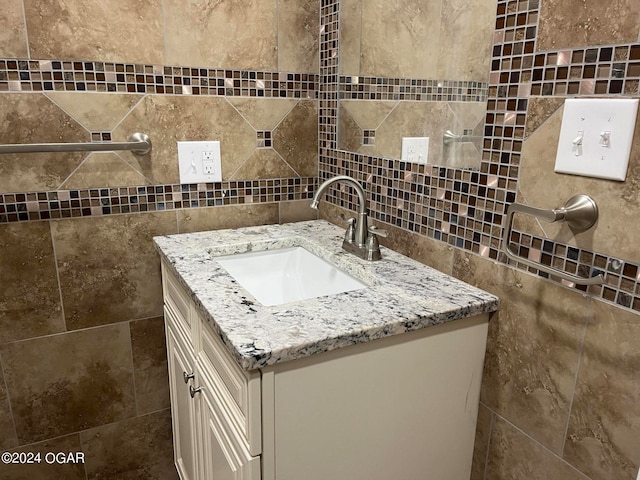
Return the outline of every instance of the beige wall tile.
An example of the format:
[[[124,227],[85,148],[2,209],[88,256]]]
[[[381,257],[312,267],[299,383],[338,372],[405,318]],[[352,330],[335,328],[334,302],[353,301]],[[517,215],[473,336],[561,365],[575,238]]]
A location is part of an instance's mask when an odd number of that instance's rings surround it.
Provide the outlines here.
[[[556,224],[542,223],[542,227],[550,238],[591,250],[630,260],[638,259],[636,239],[640,236],[640,222],[636,222],[638,209],[640,202],[640,127],[636,126],[627,179],[624,183],[592,178],[554,173],[554,168],[563,110],[559,108],[536,130],[530,134],[523,147],[520,170],[520,188],[525,198],[531,205],[542,208],[556,208],[562,206],[572,195],[587,193],[597,202],[599,209],[599,219],[596,226],[583,233],[574,234],[566,224]]]
[[[489,77],[492,44],[497,4],[496,0],[444,0],[442,6],[441,29],[439,43],[438,78],[487,82]]]
[[[0,57],[5,58],[27,58],[28,54],[22,0],[4,0],[0,14]]]
[[[277,126],[296,105],[298,101],[294,99],[258,99],[242,97],[228,97],[228,102],[236,108],[242,116],[255,130],[262,131],[271,131]]]
[[[306,177],[311,176],[317,176],[318,166],[317,102],[313,100],[301,100],[284,119],[273,132],[273,147],[294,170],[300,176]]]
[[[139,415],[169,408],[170,404],[165,334],[163,316],[129,322],[130,329],[133,361],[135,381],[135,387],[137,411]]]
[[[455,250],[453,272],[455,277],[497,295],[500,299],[500,309],[490,320],[481,396],[483,403],[525,431],[535,439],[557,454],[561,454],[569,412],[569,408],[574,389],[580,349],[587,321],[589,299],[575,292],[471,254]]]
[[[0,94],[0,143],[80,142],[90,142],[90,133],[72,119],[43,95],[39,94]],[[19,192],[45,190],[55,190],[64,180],[81,162],[85,157],[86,153],[32,153],[30,154],[6,154],[0,156],[0,192]]]
[[[430,0],[415,0],[390,2],[386,0],[369,0],[362,4],[362,30],[360,66],[360,74],[368,76],[382,76],[396,78],[437,78],[438,55],[428,55],[429,51],[438,52],[440,43],[441,13],[441,2]]]
[[[253,153],[256,147],[256,132],[224,98],[207,97],[147,95],[134,109],[120,125],[113,132],[113,141],[125,141],[133,131],[143,131],[149,135],[153,143],[152,153],[139,157],[127,151],[120,154],[137,170],[153,183],[179,183],[179,176],[177,152],[177,141],[217,140],[221,142],[222,174],[224,181]]]
[[[370,101],[348,100],[340,101],[340,107],[346,109],[353,118],[362,129],[375,129],[379,127],[385,119],[400,103],[399,101]]]
[[[546,97],[548,98],[530,98],[528,101],[528,105],[527,118],[525,132],[525,138],[527,138],[546,122],[558,109],[562,107],[564,103],[564,99],[562,98]]]
[[[137,171],[117,154],[108,152],[101,153],[90,153],[82,163],[61,185],[61,189],[79,189],[112,187],[145,185],[151,183],[141,173]]]
[[[204,66],[219,68],[262,70],[277,71],[277,0],[232,0],[202,3],[196,0],[166,0],[164,5],[166,40],[166,52],[165,63],[171,65]]]
[[[0,275],[2,286],[0,290],[0,343],[61,332],[65,330],[59,291],[51,236],[48,222],[27,222],[25,223],[12,223],[0,225],[0,249],[3,253],[0,257]]]
[[[133,416],[135,412],[129,329],[126,323],[7,344],[0,347],[7,385],[12,404],[16,428],[20,444],[29,443],[59,436]]]
[[[163,64],[162,4],[160,0],[111,0],[107,2],[77,2],[73,0],[62,0],[54,2],[44,2],[37,0],[24,0],[31,58],[40,59],[90,60],[156,64]]]
[[[0,369],[0,449],[6,450],[16,446],[18,442],[9,400],[6,386],[2,369]]]
[[[363,146],[363,130],[349,111],[345,107],[345,101],[339,102],[338,127],[338,148],[342,150],[353,152],[358,152]]]
[[[319,53],[318,49],[319,29],[319,10],[320,2],[316,0],[279,0],[278,5],[278,70],[285,72],[302,72],[319,73]]]
[[[318,211],[310,207],[311,200],[299,200],[295,201],[279,202],[279,223],[290,223],[311,220],[316,220],[318,217]]]
[[[361,44],[362,28],[362,0],[340,0],[340,52],[339,69],[341,74],[355,76],[360,75]]]
[[[560,0],[547,0],[541,3],[540,25],[537,40],[537,49],[541,50],[637,42],[640,31],[640,17],[635,0],[613,0],[606,2],[598,0],[585,0],[576,4]]]
[[[189,209],[178,211],[178,223],[180,233],[185,233],[232,228],[237,228],[249,226],[272,224],[278,223],[278,204],[274,203],[267,204],[250,204],[207,208]]]
[[[24,452],[28,454],[40,454],[40,463],[3,465],[1,469],[3,480],[29,480],[33,479],[42,480],[85,480],[84,462],[74,463],[59,463],[47,456],[53,454],[61,452],[66,455],[70,454],[83,453],[80,444],[79,434],[74,434],[37,443],[13,450],[15,452]]]
[[[637,378],[640,367],[640,355],[638,348],[640,341],[640,315],[622,310],[602,302],[593,302],[593,318],[588,327],[564,453],[567,460],[593,479],[604,479],[635,480],[640,464],[640,383]]]
[[[580,473],[547,450],[498,417],[493,426],[490,444],[486,475],[485,479],[496,480],[590,480],[586,476]]]
[[[63,220],[52,222],[53,237],[57,255],[58,269],[67,325],[69,330],[162,315],[162,295],[160,277],[159,259],[152,242],[152,236],[177,233],[176,212],[133,214]]]
[[[91,132],[104,131],[111,131],[141,99],[142,95],[68,92],[47,92],[46,96],[59,106],[76,121]]]
[[[143,479],[166,480],[179,480],[173,461],[173,450],[171,436],[171,418],[169,409],[162,411],[81,432],[80,436],[83,450],[86,454],[87,461],[85,466],[88,480],[108,479],[131,480]]]
[[[256,149],[256,150],[239,168],[231,177],[232,180],[268,179],[273,178],[282,178],[297,177],[298,175],[283,159],[273,148]]]
[[[474,450],[473,455],[471,476],[470,480],[485,480],[486,459],[488,451],[492,424],[492,412],[485,406],[480,404],[478,412]]]

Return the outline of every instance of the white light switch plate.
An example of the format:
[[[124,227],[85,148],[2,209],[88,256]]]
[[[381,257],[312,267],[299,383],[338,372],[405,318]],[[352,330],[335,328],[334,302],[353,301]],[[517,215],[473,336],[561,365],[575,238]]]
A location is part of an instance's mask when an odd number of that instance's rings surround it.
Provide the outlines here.
[[[177,141],[178,151],[180,182],[182,184],[217,182],[222,180],[221,168],[220,141]]]
[[[407,162],[422,164],[427,164],[429,147],[429,137],[402,137],[402,143],[401,160]]]
[[[555,172],[622,181],[625,180],[628,166],[638,107],[638,99],[566,99],[565,104],[555,166]]]

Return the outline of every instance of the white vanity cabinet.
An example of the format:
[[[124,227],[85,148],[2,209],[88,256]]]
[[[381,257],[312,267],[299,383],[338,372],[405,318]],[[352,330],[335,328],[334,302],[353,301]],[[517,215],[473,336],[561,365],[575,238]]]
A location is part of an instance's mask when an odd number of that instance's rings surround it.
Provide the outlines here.
[[[163,262],[163,280],[170,374],[175,460],[181,480],[469,480],[489,314],[479,315],[277,364],[248,372],[240,369],[206,320],[197,313],[195,305]]]

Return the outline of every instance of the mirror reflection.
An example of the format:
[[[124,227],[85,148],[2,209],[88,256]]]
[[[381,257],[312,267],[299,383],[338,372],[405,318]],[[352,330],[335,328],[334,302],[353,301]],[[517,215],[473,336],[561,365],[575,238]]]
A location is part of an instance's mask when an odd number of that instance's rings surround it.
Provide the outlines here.
[[[429,137],[427,164],[470,169],[479,169],[482,151],[482,141],[496,4],[496,0],[340,0],[340,92],[338,128],[338,148],[352,152],[401,159],[403,137]],[[405,155],[416,157],[422,155],[421,151],[406,151]]]

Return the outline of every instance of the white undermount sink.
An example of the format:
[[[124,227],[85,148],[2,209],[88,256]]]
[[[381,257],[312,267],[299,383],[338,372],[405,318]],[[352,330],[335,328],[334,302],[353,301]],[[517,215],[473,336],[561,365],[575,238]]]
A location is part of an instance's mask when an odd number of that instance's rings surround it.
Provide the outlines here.
[[[236,281],[256,298],[263,305],[270,306],[362,289],[369,286],[301,247],[295,247],[244,253],[219,257],[215,259]]]

